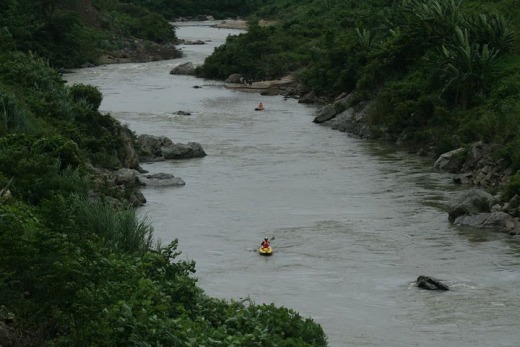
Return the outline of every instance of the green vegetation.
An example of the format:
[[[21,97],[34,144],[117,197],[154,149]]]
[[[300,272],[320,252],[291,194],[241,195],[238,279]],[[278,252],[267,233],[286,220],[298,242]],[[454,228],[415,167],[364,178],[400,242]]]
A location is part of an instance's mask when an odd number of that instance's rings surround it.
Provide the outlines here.
[[[201,15],[210,15],[216,18],[221,19],[230,17],[234,18],[237,16],[246,16],[266,2],[261,0],[157,0],[153,1],[145,0],[127,0],[127,1],[161,14],[171,20],[181,17],[191,17]]]
[[[109,177],[110,170],[132,168],[136,136],[112,117],[98,111],[103,97],[96,87],[81,84],[67,86],[56,68],[95,62],[100,53],[117,48],[131,36],[166,44],[175,38],[174,33],[161,15],[139,6],[139,2],[122,1],[56,0],[45,1],[9,0],[0,2],[0,162],[0,336],[11,335],[8,344],[27,346],[327,346],[323,329],[311,319],[302,317],[291,309],[269,305],[258,305],[249,300],[229,302],[208,297],[196,284],[194,262],[178,260],[177,241],[163,246],[154,239],[152,227],[146,218],[138,218],[130,203],[134,187],[114,186]]]
[[[44,1],[22,0],[4,0],[0,4],[0,50],[30,52],[48,60],[52,66],[60,68],[76,67],[88,64],[96,64],[100,56],[104,53],[128,47],[128,38],[134,38],[161,43],[176,42],[175,33],[171,25],[159,14],[142,7],[116,0],[103,1],[87,0],[52,0]]]
[[[255,18],[273,19],[279,21],[277,26],[260,28],[252,17],[249,31],[236,37],[231,37],[209,57],[198,71],[199,76],[224,80],[231,73],[239,73],[257,79],[274,79],[293,72],[306,88],[331,99],[344,92],[352,93],[351,104],[372,101],[370,123],[376,129],[384,129],[387,136],[415,147],[433,148],[436,154],[480,140],[501,146],[502,150],[496,154],[517,171],[520,166],[520,55],[520,8],[514,0],[483,1],[429,0],[411,0],[393,1],[282,0],[269,2],[255,13]]]
[[[197,71],[202,77],[223,79],[236,72],[254,79],[274,79],[293,72],[302,84],[319,95],[332,98],[344,92],[352,93],[351,106],[371,101],[370,124],[376,129],[385,129],[386,135],[417,147],[433,148],[439,153],[480,140],[497,146],[496,157],[515,173],[504,189],[508,198],[520,193],[520,40],[520,8],[515,0],[401,0],[342,0],[170,0],[49,0],[45,1],[7,0],[0,2],[0,184],[0,320],[15,329],[19,346],[92,346],[96,345],[183,346],[326,346],[326,339],[321,326],[289,309],[270,305],[258,305],[248,300],[229,302],[208,297],[196,284],[194,262],[178,261],[177,241],[166,246],[157,244],[149,221],[137,218],[129,202],[133,187],[113,188],[107,178],[108,171],[133,166],[128,148],[135,144],[135,135],[109,115],[98,112],[103,96],[95,87],[84,85],[66,86],[56,69],[97,63],[102,54],[126,48],[135,39],[164,44],[176,41],[175,32],[165,19],[205,14],[221,18],[251,14],[248,33],[230,37]],[[275,26],[261,27],[258,18],[276,20]]]

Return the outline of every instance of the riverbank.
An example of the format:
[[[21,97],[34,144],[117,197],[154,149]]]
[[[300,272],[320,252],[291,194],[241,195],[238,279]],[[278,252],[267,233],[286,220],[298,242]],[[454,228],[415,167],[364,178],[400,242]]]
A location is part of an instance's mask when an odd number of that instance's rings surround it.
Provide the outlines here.
[[[281,91],[286,90],[287,87],[291,86],[295,86],[295,79],[293,75],[289,75],[276,80],[269,80],[253,82],[248,83],[244,81],[240,82],[241,78],[240,76],[238,80],[227,80],[228,84],[225,88],[236,90],[250,92],[257,92],[265,95],[269,91],[274,95],[281,94]]]
[[[500,147],[495,144],[488,144],[481,141],[470,144],[464,147],[456,148],[440,155],[435,155],[431,148],[418,147],[406,141],[405,137],[400,137],[396,140],[392,140],[383,127],[376,127],[370,123],[371,102],[366,102],[354,107],[349,106],[350,95],[344,94],[337,98],[334,102],[327,104],[316,112],[314,122],[362,139],[373,140],[383,140],[416,155],[430,157],[432,161],[432,170],[440,170],[453,174],[453,184],[466,186],[468,192],[464,193],[461,198],[446,207],[450,221],[454,224],[480,229],[488,229],[508,233],[520,241],[520,199],[519,195],[509,196],[505,189],[514,172],[512,168],[506,165],[502,159],[497,159],[496,154]]]
[[[246,25],[248,25],[246,20],[238,19],[234,20],[230,19],[226,19],[212,26],[213,27],[221,29],[228,29],[247,30],[248,26]],[[261,26],[268,26],[273,25],[277,22],[273,21],[261,20],[257,23]]]

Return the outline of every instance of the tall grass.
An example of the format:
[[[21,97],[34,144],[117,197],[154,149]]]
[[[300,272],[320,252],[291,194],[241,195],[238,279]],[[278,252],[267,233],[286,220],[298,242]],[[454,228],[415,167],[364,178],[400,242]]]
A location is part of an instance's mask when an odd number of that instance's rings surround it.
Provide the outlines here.
[[[108,202],[91,202],[86,199],[79,197],[73,200],[73,209],[76,215],[76,221],[82,233],[93,233],[104,239],[108,247],[116,251],[128,254],[142,254],[151,249],[153,242],[153,229],[149,220],[147,217],[141,218],[137,216],[134,208],[130,207],[119,209],[112,207]]]

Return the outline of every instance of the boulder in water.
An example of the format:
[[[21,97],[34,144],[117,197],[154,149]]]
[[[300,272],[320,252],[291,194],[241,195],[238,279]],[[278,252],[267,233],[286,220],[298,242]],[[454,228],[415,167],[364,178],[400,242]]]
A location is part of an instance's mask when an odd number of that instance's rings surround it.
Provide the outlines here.
[[[429,276],[419,276],[416,281],[417,287],[428,290],[440,290],[445,291],[449,290],[449,287],[437,279]]]

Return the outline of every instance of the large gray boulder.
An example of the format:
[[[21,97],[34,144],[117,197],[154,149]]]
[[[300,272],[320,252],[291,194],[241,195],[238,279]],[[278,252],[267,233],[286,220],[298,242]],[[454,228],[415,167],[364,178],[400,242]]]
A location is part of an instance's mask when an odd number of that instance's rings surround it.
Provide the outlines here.
[[[434,168],[436,168],[452,173],[460,172],[464,164],[466,151],[464,148],[459,148],[440,155],[438,159],[434,162]]]
[[[464,215],[474,215],[480,213],[485,213],[490,212],[491,208],[494,204],[495,200],[493,196],[489,193],[484,190],[480,189],[471,189],[461,193],[453,202],[451,202],[448,208],[449,220],[453,222],[457,217]]]
[[[138,137],[138,143],[140,151],[142,157],[146,159],[151,159],[155,158],[162,157],[162,148],[169,146],[173,144],[172,140],[166,137],[162,136],[157,136],[144,134]]]
[[[313,121],[315,123],[320,124],[325,122],[333,118],[337,115],[337,111],[334,105],[330,104],[323,107],[319,110],[317,112]]]
[[[189,62],[175,66],[170,72],[170,74],[175,75],[194,75],[195,73],[195,67],[193,63]]]
[[[368,123],[369,113],[373,103],[365,103],[359,107],[353,108],[354,107],[349,107],[330,120],[325,122],[324,125],[329,125],[331,129],[338,130],[342,132],[346,132],[357,137],[369,139],[374,138],[374,134]]]
[[[171,159],[180,159],[199,158],[207,155],[200,144],[195,142],[190,142],[186,144],[179,143],[175,143],[168,138],[163,136],[143,135],[138,136],[138,142],[140,149],[141,157],[142,155],[144,161],[159,161]]]
[[[206,156],[205,152],[200,144],[195,142],[190,142],[186,144],[179,143],[170,145],[162,148],[162,156],[166,159],[179,159],[198,158]]]
[[[130,188],[134,188],[138,186],[139,184],[137,177],[138,178],[139,173],[137,170],[131,169],[123,168],[113,172],[114,180],[115,184],[118,185],[123,185],[126,187]]]
[[[243,83],[243,76],[240,74],[232,74],[228,76],[228,78],[224,81],[227,83]]]
[[[468,226],[473,228],[486,229],[494,229],[499,232],[503,232],[512,233],[517,226],[515,219],[510,215],[504,212],[499,212],[485,213],[481,213],[473,215],[462,215],[454,219],[453,223],[457,225],[461,225]]]

